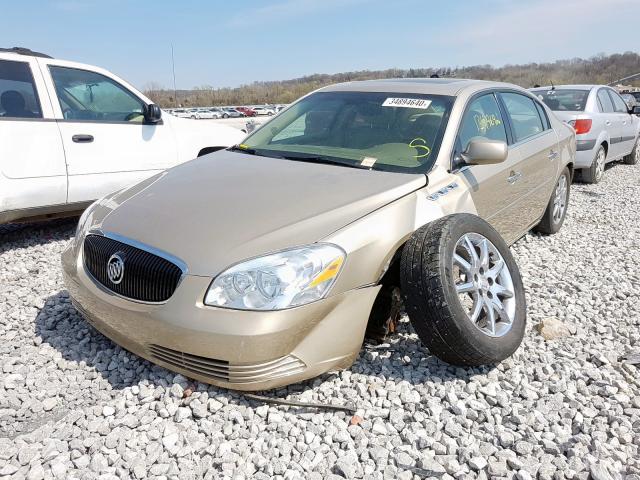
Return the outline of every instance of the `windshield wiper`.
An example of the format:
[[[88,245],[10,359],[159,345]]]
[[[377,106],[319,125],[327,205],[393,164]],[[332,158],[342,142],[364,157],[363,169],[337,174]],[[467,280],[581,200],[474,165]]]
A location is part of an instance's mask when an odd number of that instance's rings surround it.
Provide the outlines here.
[[[279,159],[280,158],[291,160],[298,161],[313,163],[319,163],[342,166],[345,167],[363,169],[370,169],[367,167],[365,167],[359,164],[346,161],[339,160],[334,157],[323,156],[319,155],[302,155],[294,154],[296,155],[287,154],[285,155],[278,155]]]

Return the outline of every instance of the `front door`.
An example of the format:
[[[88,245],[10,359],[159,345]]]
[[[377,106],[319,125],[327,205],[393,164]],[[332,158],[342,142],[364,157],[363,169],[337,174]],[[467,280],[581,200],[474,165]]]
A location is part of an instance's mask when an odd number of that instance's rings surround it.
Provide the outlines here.
[[[169,124],[146,124],[144,118],[145,102],[125,86],[106,74],[68,66],[62,63],[44,60],[40,60],[50,76],[49,80],[57,95],[58,103],[53,107],[59,109],[58,123],[65,149],[68,171],[68,202],[92,200],[144,179],[176,163],[177,155],[176,145]]]
[[[464,166],[457,171],[457,175],[469,188],[478,215],[489,223],[509,242],[514,241],[523,227],[518,212],[512,208],[525,193],[522,178],[522,154],[520,150],[510,148],[507,160],[499,164]],[[478,137],[508,142],[505,120],[499,107],[495,93],[487,93],[472,100],[467,107],[460,125],[457,141],[457,153],[463,152],[471,139]]]

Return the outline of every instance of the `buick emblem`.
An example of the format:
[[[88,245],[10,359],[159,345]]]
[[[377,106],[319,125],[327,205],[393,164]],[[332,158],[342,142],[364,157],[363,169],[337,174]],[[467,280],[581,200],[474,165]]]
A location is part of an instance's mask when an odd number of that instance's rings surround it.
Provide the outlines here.
[[[125,264],[124,263],[124,252],[117,252],[110,257],[107,263],[107,275],[109,279],[112,283],[117,285],[123,280]]]

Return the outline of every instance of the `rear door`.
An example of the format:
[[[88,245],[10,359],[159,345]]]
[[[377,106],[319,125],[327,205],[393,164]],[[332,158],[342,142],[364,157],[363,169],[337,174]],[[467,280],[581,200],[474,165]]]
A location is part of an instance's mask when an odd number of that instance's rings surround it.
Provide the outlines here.
[[[65,204],[67,199],[67,183],[64,151],[60,134],[54,118],[51,104],[37,62],[33,57],[18,55],[7,55],[0,58],[0,174],[4,177],[0,194],[0,212],[10,210],[18,210]]]
[[[66,155],[68,171],[68,202],[92,200],[144,179],[175,164],[177,160],[177,146],[169,123],[146,124],[144,114],[147,102],[131,87],[105,71],[67,62],[40,59],[39,62],[50,91],[55,92],[53,108],[58,122]]]
[[[499,164],[464,166],[455,172],[461,181],[467,185],[473,199],[478,215],[489,223],[509,242],[515,240],[522,223],[512,206],[524,195],[523,184],[517,173],[521,170],[521,152],[510,148],[507,160]],[[478,137],[502,141],[509,144],[507,122],[499,105],[495,92],[481,93],[469,101],[460,125],[456,142],[456,154],[462,153],[466,148],[470,140]]]
[[[604,119],[604,129],[607,131],[610,141],[607,158],[615,158],[620,156],[622,151],[621,141],[622,135],[622,123],[618,113],[615,110],[612,98],[608,93],[606,88],[599,88],[597,95],[598,104]]]
[[[637,123],[636,117],[628,113],[627,105],[618,93],[612,89],[607,89],[607,91],[611,97],[620,126],[620,155],[627,155],[632,151],[636,141]]]
[[[512,207],[521,223],[518,236],[522,235],[536,222],[542,217],[552,193],[558,173],[560,159],[557,134],[552,130],[543,107],[536,100],[520,92],[500,92],[500,98],[507,112],[513,141],[510,149],[519,153],[522,160],[518,166],[519,179],[521,183],[522,195]]]

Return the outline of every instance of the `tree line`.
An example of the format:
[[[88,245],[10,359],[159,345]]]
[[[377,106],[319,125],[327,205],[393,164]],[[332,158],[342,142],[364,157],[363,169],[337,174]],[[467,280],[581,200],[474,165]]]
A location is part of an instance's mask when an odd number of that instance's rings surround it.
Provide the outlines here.
[[[315,89],[334,83],[362,80],[390,78],[418,78],[431,76],[465,78],[500,81],[512,83],[528,88],[538,85],[591,83],[596,84],[607,84],[627,76],[640,72],[640,54],[633,52],[609,55],[600,54],[587,59],[575,58],[546,63],[533,63],[496,67],[489,65],[480,65],[463,67],[391,69],[375,71],[366,70],[333,74],[315,74],[289,80],[275,81],[258,81],[236,87],[217,88],[210,85],[196,87],[191,90],[178,90],[175,95],[173,90],[164,88],[156,83],[147,84],[144,90],[146,95],[163,108],[182,106],[248,105],[289,103]],[[640,87],[640,78],[624,83]]]

